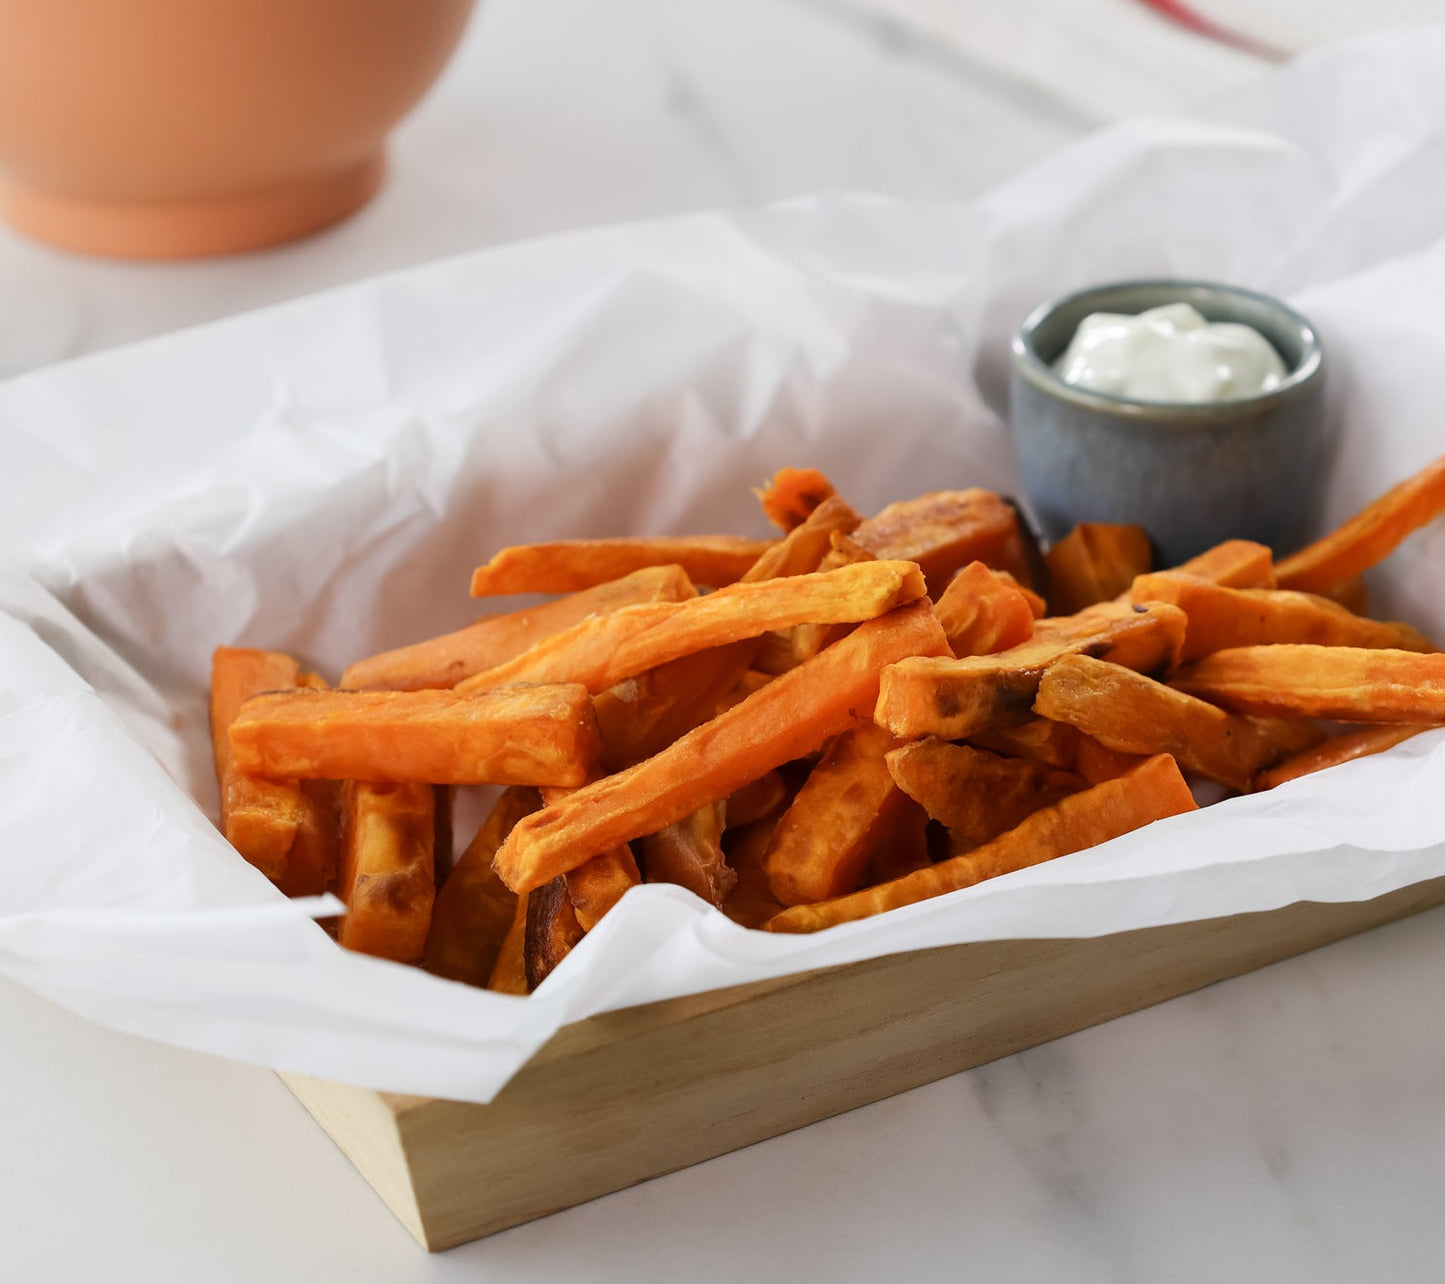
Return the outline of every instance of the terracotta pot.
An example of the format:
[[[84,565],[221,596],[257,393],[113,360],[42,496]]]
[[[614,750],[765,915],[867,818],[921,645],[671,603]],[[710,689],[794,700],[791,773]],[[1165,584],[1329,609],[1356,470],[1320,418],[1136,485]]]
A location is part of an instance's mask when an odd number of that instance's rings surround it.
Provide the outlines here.
[[[26,234],[67,248],[118,256],[175,258],[229,253],[282,242],[317,230],[361,208],[383,181],[385,136],[438,76],[461,35],[475,0],[0,0],[0,215]]]

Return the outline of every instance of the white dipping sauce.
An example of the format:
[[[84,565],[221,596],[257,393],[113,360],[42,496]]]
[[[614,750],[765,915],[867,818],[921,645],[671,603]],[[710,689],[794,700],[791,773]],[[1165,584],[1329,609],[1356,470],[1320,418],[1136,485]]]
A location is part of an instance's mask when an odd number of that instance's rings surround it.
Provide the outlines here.
[[[1245,398],[1272,390],[1287,376],[1285,366],[1273,346],[1255,329],[1239,323],[1209,323],[1188,303],[1172,303],[1134,315],[1094,313],[1082,320],[1066,352],[1055,362],[1054,370],[1071,385],[1134,400],[1203,403]]]

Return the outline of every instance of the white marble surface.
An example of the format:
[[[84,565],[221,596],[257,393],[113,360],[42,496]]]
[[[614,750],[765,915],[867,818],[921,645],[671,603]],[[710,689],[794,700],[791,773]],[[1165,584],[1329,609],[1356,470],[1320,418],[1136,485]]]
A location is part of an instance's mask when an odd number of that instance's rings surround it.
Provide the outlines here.
[[[0,1278],[21,1281],[574,1279],[978,1279],[1100,1281],[1339,1281],[1432,1279],[1445,1247],[1445,1029],[1432,1017],[1445,968],[1445,911],[1439,910],[437,1257],[424,1256],[271,1074],[97,1029],[12,985],[0,983]],[[450,252],[589,223],[757,201],[823,187],[873,187],[915,197],[965,197],[1086,129],[1088,117],[964,48],[940,52],[885,21],[838,17],[823,3],[493,0],[445,82],[397,139],[394,184],[360,219],[303,245],[246,260],[165,267],[102,264],[49,253],[0,233],[0,368],[18,370]]]

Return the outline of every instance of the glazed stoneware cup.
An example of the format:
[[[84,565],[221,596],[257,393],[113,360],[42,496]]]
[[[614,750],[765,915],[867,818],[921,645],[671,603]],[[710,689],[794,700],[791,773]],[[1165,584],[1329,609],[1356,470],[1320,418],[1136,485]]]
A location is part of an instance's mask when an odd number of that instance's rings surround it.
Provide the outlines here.
[[[1141,525],[1153,539],[1160,565],[1174,565],[1227,538],[1250,538],[1283,552],[1296,546],[1313,503],[1324,452],[1324,354],[1312,325],[1300,314],[1272,297],[1229,285],[1168,279],[1131,281],[1091,287],[1042,305],[1026,319],[1013,340],[1009,416],[1024,486],[1045,537],[1056,541],[1080,521]],[[1275,389],[1255,396],[1212,403],[1138,401],[1071,386],[1054,372],[1053,363],[1066,349],[1080,321],[1095,311],[1132,314],[1173,302],[1188,302],[1209,321],[1240,322],[1257,330],[1277,349],[1288,375]]]
[[[472,0],[0,0],[0,215],[24,233],[66,248],[115,256],[176,258],[227,253],[281,242],[318,230],[363,206],[383,180],[383,139],[440,73],[465,28]]]

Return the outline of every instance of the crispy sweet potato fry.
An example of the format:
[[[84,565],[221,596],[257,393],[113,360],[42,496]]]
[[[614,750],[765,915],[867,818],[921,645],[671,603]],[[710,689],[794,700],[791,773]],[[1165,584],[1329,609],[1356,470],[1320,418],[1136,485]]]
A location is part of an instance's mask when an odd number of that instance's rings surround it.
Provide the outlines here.
[[[830,480],[818,469],[785,467],[777,471],[766,487],[756,492],[765,515],[773,524],[786,533],[801,525],[821,504],[836,493]]]
[[[576,785],[587,777],[597,750],[597,731],[587,690],[576,684],[511,688],[469,696],[447,691],[387,692],[294,691],[252,697],[231,725],[230,736],[238,767],[251,773],[285,777],[461,784],[471,783]]]
[[[682,567],[693,583],[716,587],[736,582],[758,559],[771,543],[729,535],[702,535],[576,540],[513,546],[502,549],[472,574],[471,595],[475,597],[516,593],[568,593],[583,590],[629,574],[644,567],[674,564]]]
[[[924,809],[911,799],[905,797],[898,817],[891,830],[879,843],[868,863],[863,880],[864,886],[891,881],[929,866],[933,862],[929,847],[929,818]]]
[[[610,772],[646,759],[712,716],[747,672],[756,651],[756,641],[751,639],[674,660],[608,689],[593,700],[601,739],[599,763]]]
[[[498,846],[519,818],[538,809],[542,802],[533,788],[515,786],[504,790],[436,896],[422,966],[434,974],[479,986],[485,985],[495,966],[503,942],[516,914],[516,897],[495,874],[490,864]]]
[[[579,925],[583,932],[589,931],[616,905],[630,888],[641,883],[641,874],[629,844],[622,844],[591,858],[565,876],[568,893]]]
[[[936,601],[934,609],[955,656],[981,655],[1006,650],[1032,637],[1035,615],[1028,596],[1009,575],[993,570],[976,560],[959,571]]]
[[[1032,715],[1015,725],[992,726],[968,738],[973,747],[985,749],[1005,757],[1021,758],[1055,768],[1074,770],[1081,734],[1069,726]]]
[[[696,596],[696,589],[680,565],[648,566],[624,576],[541,605],[481,619],[457,631],[364,659],[349,666],[342,677],[340,688],[408,690],[451,687],[469,676],[512,660],[546,637],[560,632],[593,615],[606,614],[625,606],[654,602],[679,602]]]
[[[497,992],[525,996],[529,991],[526,972],[526,932],[529,896],[524,894],[516,898],[516,906],[512,924],[504,938],[486,988]]]
[[[1378,564],[1410,534],[1445,513],[1445,455],[1441,456],[1384,494],[1326,536],[1278,562],[1276,569],[1279,587],[1320,594]]]
[[[956,659],[912,657],[894,665],[884,672],[875,719],[903,740],[929,735],[950,740],[973,736],[997,722],[1026,720],[1043,670],[1065,654],[1086,653],[1146,671],[1168,671],[1177,658],[1184,633],[1185,618],[1181,610],[1165,603],[1138,607],[1110,602],[1074,615],[1037,621],[1033,639],[997,654]]]
[[[458,693],[469,693],[524,682],[580,682],[594,693],[683,656],[806,622],[859,622],[924,596],[923,578],[913,563],[877,561],[830,571],[736,584],[686,602],[637,605],[588,619],[540,643],[509,663],[475,675],[457,686]]]
[[[971,847],[986,843],[1020,823],[1028,814],[1084,787],[1084,782],[1076,774],[1022,759],[1013,759],[963,745],[925,738],[896,748],[887,754],[887,767],[898,786],[921,806],[931,818],[945,825],[961,843]]]
[[[939,491],[891,504],[858,527],[852,538],[881,559],[908,559],[919,564],[933,596],[940,596],[955,572],[973,560],[1004,569],[1026,581],[1029,574],[1016,512],[1007,502],[989,490],[971,489],[959,491]]]
[[[532,892],[528,898],[524,952],[527,988],[529,992],[536,989],[576,945],[585,934],[578,920],[569,897],[565,878],[559,877]]]
[[[1034,706],[1039,715],[1072,725],[1113,750],[1139,754],[1172,753],[1182,768],[1241,792],[1249,791],[1255,772],[1319,742],[1323,734],[1311,724],[1293,719],[1261,719],[1229,714],[1215,706],[1119,666],[1080,655],[1063,657],[1044,673]]]
[[[1129,592],[1135,603],[1169,602],[1182,608],[1188,619],[1181,660],[1189,661],[1218,650],[1241,646],[1276,643],[1308,643],[1424,651],[1437,649],[1421,633],[1406,624],[1377,621],[1356,615],[1328,598],[1287,590],[1237,589],[1220,586],[1176,571],[1138,576]]]
[[[506,883],[518,892],[537,887],[601,851],[676,822],[705,804],[725,798],[745,784],[818,748],[824,741],[866,718],[876,697],[879,672],[904,655],[939,653],[947,644],[927,602],[917,602],[864,624],[844,639],[643,762],[582,788],[565,800],[521,821],[499,851],[493,865]]]
[[[724,804],[720,801],[706,804],[682,819],[642,838],[641,843],[647,882],[665,882],[684,887],[715,906],[721,905],[736,883],[736,874],[726,862],[722,846]]]
[[[723,913],[733,921],[744,927],[757,928],[783,908],[772,896],[763,862],[763,858],[776,820],[775,816],[755,821],[727,835],[728,864],[736,873],[737,881],[721,907]]]
[[[819,569],[832,547],[835,537],[846,536],[857,528],[863,518],[840,497],[832,496],[824,501],[801,523],[780,540],[769,546],[741,578],[740,582],[755,583],[765,580],[808,573]]]
[[[1287,759],[1257,775],[1253,787],[1258,791],[1270,789],[1284,783],[1338,764],[1384,751],[1432,727],[1424,725],[1396,724],[1380,724],[1331,736],[1314,747]]]
[[[1319,718],[1338,721],[1397,723],[1445,722],[1445,653],[1422,654],[1403,650],[1283,644],[1234,648],[1216,652],[1179,672],[1172,685],[1238,713]]]
[[[860,887],[871,855],[891,832],[903,810],[904,797],[889,772],[884,755],[898,744],[887,732],[873,724],[863,724],[839,735],[831,742],[775,828],[764,862],[771,890],[778,902],[789,905],[835,897]]]
[[[921,901],[1107,841],[1160,819],[1196,808],[1194,800],[1174,761],[1167,754],[1150,758],[1124,777],[1101,783],[1031,814],[1012,830],[966,854],[948,859],[889,883],[817,904],[790,907],[763,925],[768,931],[811,932]]]
[[[788,786],[779,771],[775,770],[743,786],[728,797],[725,804],[724,819],[726,827],[730,828],[748,825],[769,815],[776,815],[788,802]]]
[[[1101,523],[1080,523],[1049,549],[1046,559],[1054,608],[1060,614],[1072,613],[1094,604],[1110,600],[1127,590],[1136,576],[1147,573],[1153,564],[1149,535],[1139,526]]]
[[[400,962],[418,962],[423,956],[434,898],[435,790],[427,784],[374,784],[349,781],[343,786],[343,843],[338,893],[347,906],[337,937],[342,947]]]
[[[251,649],[222,647],[214,651],[210,697],[210,716],[213,752],[220,797],[222,832],[242,856],[287,894],[292,896],[320,894],[334,883],[337,871],[338,845],[334,787],[320,782],[307,790],[295,779],[262,779],[237,767],[228,731],[246,699],[261,692],[302,685],[303,677],[295,660],[284,654]]]
[[[1190,575],[1228,587],[1271,589],[1277,587],[1272,551],[1269,547],[1252,541],[1234,539],[1223,542],[1174,568],[1178,572]]]

